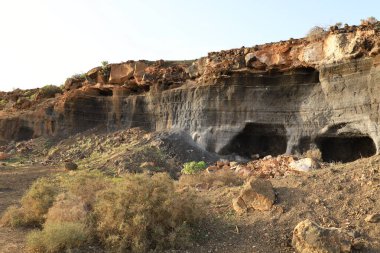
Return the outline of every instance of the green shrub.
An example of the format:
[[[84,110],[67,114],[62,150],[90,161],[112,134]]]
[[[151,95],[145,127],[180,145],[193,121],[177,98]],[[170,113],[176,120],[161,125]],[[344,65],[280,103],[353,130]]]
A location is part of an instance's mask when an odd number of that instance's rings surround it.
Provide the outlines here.
[[[201,161],[197,162],[193,161],[184,164],[184,168],[181,171],[182,174],[188,174],[186,175],[193,174],[197,173],[206,169],[206,163],[203,161]]]
[[[200,216],[191,196],[180,194],[176,191],[174,183],[167,174],[159,173],[150,177],[145,174],[134,174],[124,178],[122,182],[115,187],[104,191],[99,195],[95,208],[95,214],[97,221],[97,236],[105,246],[109,249],[121,252],[147,252],[151,250],[161,251],[170,248],[179,248],[186,247],[191,240],[192,231],[191,229]]]
[[[53,85],[47,85],[41,88],[40,89],[37,96],[39,96],[43,98],[50,98],[55,96],[55,94],[60,93],[60,94],[62,93],[62,89],[60,87]]]
[[[65,222],[60,223],[47,223],[44,227],[42,231],[34,231],[28,234],[27,239],[27,250],[30,252],[44,252],[51,253],[62,252],[66,252],[72,249],[76,249],[81,247],[85,245],[89,240],[89,233],[86,228],[84,224],[79,223]]]
[[[84,73],[77,73],[73,75],[72,74],[71,78],[76,79],[85,80],[86,78],[86,74]]]
[[[109,62],[107,61],[101,61],[101,64],[103,69],[107,68],[107,65],[109,65]]]
[[[108,61],[103,61],[101,62],[102,68],[103,76],[105,80],[108,80],[110,75],[111,68]]]
[[[6,99],[4,99],[0,98],[0,109],[4,108],[8,102]]]

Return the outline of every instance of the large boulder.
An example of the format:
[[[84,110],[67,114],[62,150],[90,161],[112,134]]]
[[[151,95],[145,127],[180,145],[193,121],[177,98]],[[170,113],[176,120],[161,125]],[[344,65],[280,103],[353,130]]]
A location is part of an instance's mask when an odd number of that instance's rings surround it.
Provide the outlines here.
[[[353,237],[346,232],[341,229],[335,228],[324,228],[309,220],[304,220],[298,224],[295,228],[293,232],[292,244],[294,248],[297,253],[338,253],[351,252]]]
[[[136,83],[140,85],[141,85],[145,84],[144,80],[143,80],[145,72],[145,70],[148,66],[145,62],[141,61],[137,61],[134,66],[134,70],[133,74],[135,78]]]
[[[116,84],[122,84],[128,80],[133,76],[134,72],[134,64],[132,63],[123,63],[119,64],[112,64],[111,67],[109,81],[109,83]]]
[[[265,180],[260,178],[253,178],[245,185],[240,194],[237,198],[233,200],[233,208],[237,213],[241,213],[246,212],[251,209],[257,210],[264,211],[270,210],[273,205],[275,201],[275,195],[272,184],[269,180]]]

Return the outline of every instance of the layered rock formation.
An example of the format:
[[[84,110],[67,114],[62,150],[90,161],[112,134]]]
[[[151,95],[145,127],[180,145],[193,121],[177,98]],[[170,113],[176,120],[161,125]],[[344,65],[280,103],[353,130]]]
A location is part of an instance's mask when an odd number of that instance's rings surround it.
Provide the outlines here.
[[[107,130],[138,126],[150,130],[179,129],[190,136],[201,148],[221,154],[234,154],[247,157],[257,154],[261,156],[303,152],[314,147],[320,147],[324,161],[348,161],[378,153],[380,147],[379,114],[380,74],[380,23],[337,29],[333,28],[319,39],[300,39],[212,53],[195,61],[165,62],[131,61],[94,68],[87,73],[85,78],[71,78],[66,81],[64,94],[56,97],[35,102],[27,108],[15,110],[9,106],[0,113],[0,140],[21,140],[44,135],[60,135],[71,134],[103,124]]]

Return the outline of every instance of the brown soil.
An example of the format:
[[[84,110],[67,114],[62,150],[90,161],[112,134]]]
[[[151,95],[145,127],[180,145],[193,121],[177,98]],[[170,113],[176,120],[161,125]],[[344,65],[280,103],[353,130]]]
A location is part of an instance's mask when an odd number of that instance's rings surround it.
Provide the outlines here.
[[[291,245],[292,231],[297,224],[306,219],[312,220],[325,227],[337,227],[346,229],[355,235],[355,242],[358,248],[355,252],[380,252],[380,223],[368,223],[364,221],[368,214],[380,213],[380,174],[379,170],[380,156],[370,158],[358,160],[352,163],[333,165],[314,172],[288,176],[270,180],[274,186],[277,200],[272,210],[267,212],[257,211],[241,216],[236,216],[231,206],[232,199],[238,195],[241,187],[223,187],[199,192],[200,196],[206,198],[209,202],[206,212],[211,217],[219,217],[215,219],[210,218],[211,222],[205,226],[204,243],[194,248],[190,252],[253,252],[257,253],[286,252],[295,252]]]
[[[6,210],[7,207],[18,203],[24,193],[33,182],[38,178],[53,173],[61,171],[50,167],[39,166],[29,167],[4,167],[0,166],[0,213]],[[0,226],[0,253],[18,253],[23,252],[25,242],[25,238],[28,230],[5,228]]]
[[[197,189],[197,195],[206,202],[204,213],[206,220],[199,231],[197,231],[198,243],[185,252],[269,252],[295,252],[291,246],[292,231],[299,222],[306,219],[310,219],[325,227],[341,227],[353,232],[356,238],[356,242],[364,242],[356,252],[380,252],[380,228],[379,223],[368,223],[363,220],[369,214],[380,213],[380,156],[375,156],[370,158],[362,159],[346,164],[337,164],[312,172],[270,179],[276,192],[276,203],[270,211],[256,211],[240,216],[236,215],[231,206],[232,200],[239,192],[242,186],[225,186],[213,187],[207,190]],[[9,205],[17,203],[28,186],[37,178],[58,171],[48,167],[35,166],[0,170],[0,212],[4,211]],[[4,228],[0,228],[0,252],[22,252],[27,231]]]

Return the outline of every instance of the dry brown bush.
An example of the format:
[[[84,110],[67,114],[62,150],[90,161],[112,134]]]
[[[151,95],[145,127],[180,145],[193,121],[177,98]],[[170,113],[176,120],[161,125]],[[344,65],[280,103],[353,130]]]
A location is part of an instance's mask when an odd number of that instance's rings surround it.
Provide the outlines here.
[[[44,178],[35,182],[22,199],[20,207],[13,206],[9,208],[2,218],[3,224],[9,226],[33,226],[42,227],[42,230],[34,231],[28,236],[27,245],[28,252],[62,252],[84,246],[88,247],[96,240],[97,245],[102,245],[111,251],[126,252],[146,252],[150,250],[160,251],[166,249],[187,247],[192,241],[193,229],[201,217],[197,203],[190,192],[178,192],[174,181],[166,174],[159,173],[152,176],[145,174],[128,174],[121,178],[111,179],[100,173],[78,172],[71,172],[64,174],[57,175],[53,178]]]
[[[20,207],[14,206],[9,207],[0,219],[0,224],[4,226],[19,227],[41,227],[46,219],[46,215],[53,204],[64,206],[66,210],[71,208],[75,209],[78,208],[79,202],[86,209],[90,209],[95,201],[95,197],[97,192],[105,188],[111,184],[111,180],[106,178],[103,174],[96,172],[91,173],[79,171],[75,173],[69,174],[59,175],[53,178],[42,178],[36,181],[22,198]],[[58,208],[53,208],[52,212],[58,212]],[[55,198],[62,193],[66,193],[57,199]],[[61,197],[66,195],[66,200]],[[70,216],[70,213],[65,214]]]
[[[170,248],[179,248],[186,247],[191,241],[192,229],[192,225],[196,224],[200,216],[199,210],[196,206],[193,197],[185,193],[177,193],[173,180],[166,174],[159,173],[150,177],[144,174],[127,175],[118,186],[104,191],[99,195],[95,207],[95,212],[97,220],[97,235],[101,241],[108,249],[120,252],[146,252],[150,250],[160,251]]]
[[[313,41],[322,39],[325,35],[326,34],[326,30],[323,28],[319,26],[315,26],[311,28],[307,34],[307,36],[308,40]]]
[[[322,155],[321,151],[317,148],[312,149],[308,150],[302,155],[305,157],[310,158],[317,161],[322,161]]]
[[[361,25],[368,25],[377,23],[378,21],[375,17],[371,16],[372,17],[369,17],[365,19],[361,19]]]
[[[34,231],[28,234],[27,239],[27,252],[34,253],[40,253],[44,252],[49,253],[72,252],[73,249],[77,249],[83,247],[88,243],[89,237],[89,233],[85,225],[80,223],[62,222],[58,223],[48,223],[44,225],[44,229],[41,231]]]
[[[63,193],[58,195],[52,207],[51,207],[46,215],[46,223],[51,223],[51,222],[55,223],[60,222],[85,222],[88,212],[89,211],[82,199],[72,194]]]
[[[58,181],[50,178],[41,178],[34,183],[23,197],[21,201],[21,207],[12,206],[8,208],[0,220],[0,224],[4,226],[19,227],[27,227],[40,226],[44,223],[45,219],[44,215],[47,213],[49,208],[53,205],[55,198],[58,193]]]

